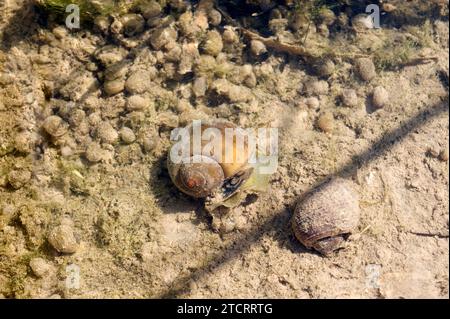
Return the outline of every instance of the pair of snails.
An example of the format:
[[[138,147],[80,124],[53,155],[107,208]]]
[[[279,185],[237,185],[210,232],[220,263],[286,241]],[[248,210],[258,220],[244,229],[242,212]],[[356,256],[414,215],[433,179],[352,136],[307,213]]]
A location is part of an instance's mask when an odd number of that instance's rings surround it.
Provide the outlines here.
[[[205,208],[211,212],[220,206],[232,208],[240,204],[248,192],[257,192],[266,190],[269,182],[269,176],[261,173],[258,167],[258,163],[251,164],[250,158],[254,155],[249,146],[248,137],[235,125],[229,122],[220,120],[201,122],[197,133],[203,134],[212,129],[218,134],[220,142],[216,148],[204,149],[209,144],[209,139],[202,139],[197,150],[193,147],[194,141],[195,129],[192,124],[183,129],[188,138],[184,143],[187,151],[181,157],[179,152],[182,148],[173,146],[169,154],[167,164],[170,177],[179,190],[192,197],[205,199]],[[360,212],[358,196],[350,182],[341,178],[335,178],[305,195],[297,202],[292,220],[293,231],[298,240],[305,246],[326,255],[342,247],[349,234],[358,226]],[[226,129],[233,129],[236,134],[230,144],[225,143]],[[231,153],[232,160],[224,161],[226,151]]]

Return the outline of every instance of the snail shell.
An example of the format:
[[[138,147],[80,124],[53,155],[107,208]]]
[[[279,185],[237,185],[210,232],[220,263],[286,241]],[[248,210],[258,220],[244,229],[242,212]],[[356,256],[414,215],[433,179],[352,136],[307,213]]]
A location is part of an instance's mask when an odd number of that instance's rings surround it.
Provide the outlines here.
[[[316,250],[325,255],[330,253],[337,249],[341,248],[343,243],[346,239],[358,225],[360,216],[359,199],[358,195],[353,188],[353,183],[341,178],[335,178],[327,183],[323,184],[298,201],[295,208],[292,223],[294,234],[301,243],[308,248]]]
[[[246,170],[249,157],[248,138],[244,135],[242,135],[244,147],[239,151],[237,147],[238,144],[237,139],[238,134],[243,134],[234,124],[224,121],[217,120],[215,121],[202,121],[200,126],[202,135],[209,128],[216,128],[222,139],[221,149],[217,150],[213,148],[206,154],[194,154],[192,137],[193,131],[192,124],[186,127],[190,135],[190,151],[189,158],[185,159],[180,163],[174,163],[171,158],[170,153],[168,157],[168,169],[170,177],[176,186],[183,192],[195,198],[203,198],[207,197],[224,185],[226,181],[231,179],[233,182],[226,185],[234,185],[233,189],[227,192],[227,197],[233,194],[234,190],[241,185],[232,180],[234,176],[244,176],[248,179],[248,174],[242,174],[241,172]],[[232,143],[225,143],[225,128],[234,129],[234,135]],[[227,144],[232,145],[233,156],[231,161],[226,161],[226,148]],[[204,151],[204,147],[211,141],[202,139],[200,151]]]

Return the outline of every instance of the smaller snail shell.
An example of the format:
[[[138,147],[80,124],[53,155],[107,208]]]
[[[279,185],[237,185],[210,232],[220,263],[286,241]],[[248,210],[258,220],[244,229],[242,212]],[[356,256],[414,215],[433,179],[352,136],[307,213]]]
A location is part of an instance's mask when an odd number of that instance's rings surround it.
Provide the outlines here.
[[[312,248],[326,255],[341,247],[347,237],[357,226],[359,222],[360,212],[358,195],[353,188],[352,182],[339,178],[335,178],[327,183],[323,184],[302,198],[296,205],[292,222],[293,231],[298,240],[308,248]]]

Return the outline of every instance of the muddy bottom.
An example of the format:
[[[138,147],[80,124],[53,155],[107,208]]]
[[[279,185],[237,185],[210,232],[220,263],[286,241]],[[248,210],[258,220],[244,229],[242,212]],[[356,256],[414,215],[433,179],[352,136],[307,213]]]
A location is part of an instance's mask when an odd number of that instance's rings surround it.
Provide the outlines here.
[[[388,1],[393,7],[382,6],[380,29],[355,20],[368,3],[354,0],[355,5],[324,7],[304,23],[287,1],[276,1],[266,9],[254,4],[249,12],[211,2],[147,1],[148,7],[133,8],[125,19],[122,13],[93,21],[82,21],[79,29],[69,30],[60,19],[35,8],[30,1],[0,1],[0,297],[18,298],[448,298],[449,251],[448,232],[449,211],[448,110],[449,42],[448,1]],[[225,214],[212,214],[205,210],[203,201],[185,195],[171,182],[166,165],[171,131],[196,119],[223,118],[243,128],[278,128],[278,169],[270,178],[269,190],[252,195]],[[299,243],[291,229],[291,220],[297,199],[335,175],[352,183],[358,196],[361,219],[341,249],[325,257]]]

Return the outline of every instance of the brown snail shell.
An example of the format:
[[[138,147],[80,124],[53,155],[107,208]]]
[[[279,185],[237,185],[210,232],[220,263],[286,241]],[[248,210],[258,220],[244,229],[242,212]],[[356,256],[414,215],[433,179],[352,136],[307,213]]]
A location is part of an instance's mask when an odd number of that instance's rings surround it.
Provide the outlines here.
[[[340,178],[335,178],[330,181],[320,186],[299,200],[295,207],[292,222],[293,231],[298,240],[307,248],[314,249],[325,255],[326,255],[340,248],[349,235],[354,231],[358,225],[360,216],[359,199],[358,195],[353,188],[353,183],[347,180]]]
[[[238,127],[229,122],[218,120],[214,121],[201,121],[201,130],[202,134],[208,128],[217,128],[221,134],[222,138],[222,150],[217,150],[213,149],[209,154],[194,154],[192,138],[190,141],[190,155],[189,159],[180,163],[175,163],[171,160],[169,152],[168,161],[168,169],[170,177],[179,190],[191,196],[197,198],[204,198],[211,194],[216,190],[220,188],[226,179],[231,177],[238,173],[246,167],[249,160],[248,139],[243,135],[244,146],[243,151],[238,151],[236,147],[237,145],[236,137],[233,138],[233,157],[231,162],[225,162],[225,149],[226,145],[225,140],[225,129],[229,128],[234,129]],[[206,140],[202,140],[201,145],[201,150],[210,141]],[[192,136],[193,130],[191,124],[187,128]],[[201,163],[192,161],[193,158],[202,159]],[[234,130],[235,134],[240,134],[238,130]]]

